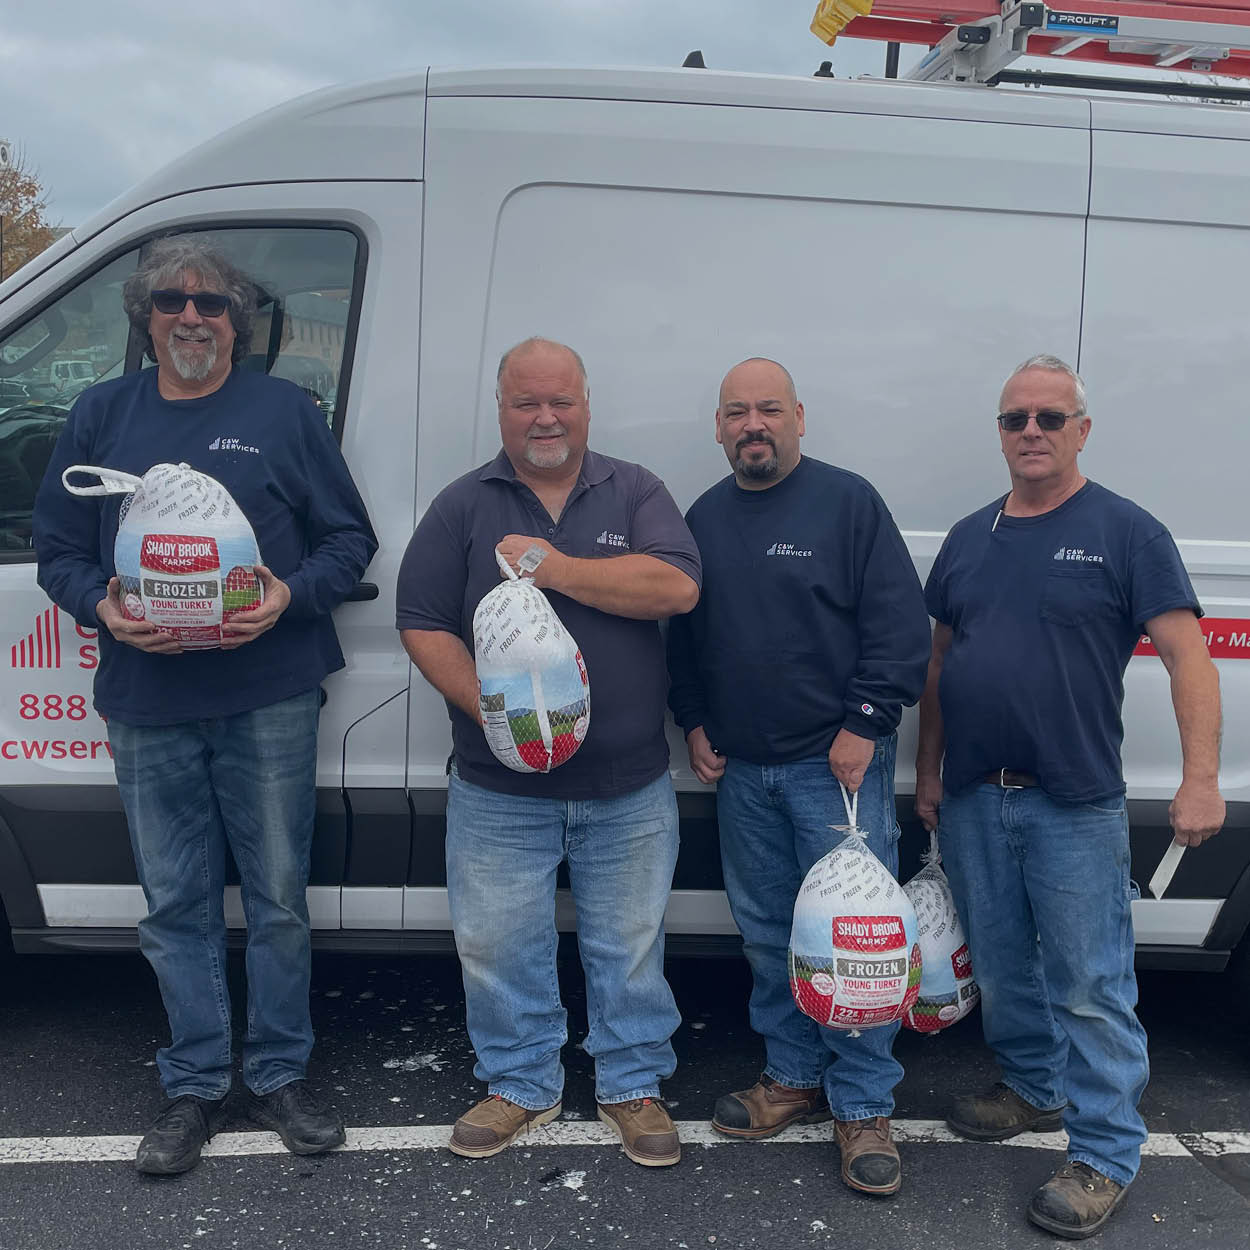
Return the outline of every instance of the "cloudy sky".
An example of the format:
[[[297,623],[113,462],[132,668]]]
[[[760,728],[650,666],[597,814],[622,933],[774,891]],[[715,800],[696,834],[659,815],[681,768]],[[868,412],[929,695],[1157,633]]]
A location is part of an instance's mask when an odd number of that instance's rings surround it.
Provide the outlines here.
[[[157,167],[221,130],[267,107],[326,85],[440,65],[547,64],[676,66],[695,47],[713,68],[808,75],[826,58],[840,76],[882,71],[885,45],[844,40],[830,51],[807,29],[817,0],[266,0],[265,4],[232,0],[188,7],[163,0],[44,0],[0,5],[0,136],[18,145],[48,190],[52,220],[73,227]]]

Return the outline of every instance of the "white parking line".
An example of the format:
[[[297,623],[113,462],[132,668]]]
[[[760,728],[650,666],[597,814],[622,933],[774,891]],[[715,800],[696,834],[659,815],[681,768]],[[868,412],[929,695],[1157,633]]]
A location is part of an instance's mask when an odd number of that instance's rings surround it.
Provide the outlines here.
[[[132,1160],[140,1140],[138,1136],[53,1137],[0,1138],[0,1164],[67,1163],[96,1163]],[[349,1128],[344,1150],[374,1152],[445,1149],[451,1133],[451,1125]],[[1229,1153],[1250,1153],[1250,1132],[1210,1132],[1206,1133],[1151,1134],[1141,1150],[1145,1157],[1217,1156]],[[616,1136],[608,1127],[596,1121],[564,1121],[540,1127],[522,1140],[524,1147],[617,1147]],[[218,1133],[203,1151],[205,1157],[230,1157],[286,1153],[277,1135],[270,1132]],[[968,1144],[936,1120],[893,1120],[892,1125],[894,1140],[909,1144]],[[682,1121],[677,1124],[683,1145],[713,1147],[743,1144],[715,1132],[708,1121]],[[833,1124],[794,1127],[756,1144],[776,1145],[833,1142]],[[1060,1133],[1024,1134],[997,1145],[1063,1151],[1067,1144],[1066,1134]]]

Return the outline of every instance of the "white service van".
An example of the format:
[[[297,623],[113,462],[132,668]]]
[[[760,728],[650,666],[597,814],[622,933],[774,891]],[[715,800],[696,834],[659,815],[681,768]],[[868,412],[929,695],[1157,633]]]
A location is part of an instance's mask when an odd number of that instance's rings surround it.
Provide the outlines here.
[[[317,93],[265,114],[196,149],[114,203],[0,286],[0,378],[19,386],[56,356],[93,360],[101,377],[144,367],[120,305],[120,287],[154,237],[173,231],[209,231],[264,288],[252,366],[295,379],[323,405],[376,525],[382,546],[357,594],[336,615],[348,667],[325,682],[310,912],[321,947],[418,949],[448,942],[442,839],[449,724],[441,701],[409,666],[393,629],[395,572],[415,520],[443,485],[497,452],[494,370],[500,351],[532,333],[569,341],[585,356],[592,386],[592,446],[659,472],[683,508],[727,469],[711,427],[719,378],[745,355],[771,355],[792,369],[807,410],[806,452],[862,472],[882,490],[924,577],[949,524],[1007,489],[994,421],[1000,382],[1020,359],[1047,350],[1078,364],[1089,383],[1093,429],[1084,471],[1157,514],[1172,528],[1208,614],[1208,638],[1224,682],[1226,832],[1184,859],[1167,897],[1134,905],[1142,961],[1219,969],[1243,936],[1250,914],[1250,527],[1243,504],[1250,437],[1242,417],[1250,271],[1250,114],[1230,108],[890,81],[804,80],[698,71],[510,70],[427,73]],[[0,411],[0,897],[18,951],[131,946],[145,905],[135,877],[103,726],[90,704],[97,642],[37,589],[29,534],[32,497],[66,412],[64,404],[31,400]],[[1128,666],[1125,755],[1136,877],[1146,882],[1170,840],[1166,807],[1179,781],[1179,747],[1163,664],[1144,653]],[[669,934],[695,944],[733,934],[719,874],[713,797],[688,774],[684,744],[671,735],[684,838],[668,920]],[[901,730],[898,789],[913,862],[920,839],[911,811],[914,717]],[[236,886],[227,902],[232,925],[243,925]]]

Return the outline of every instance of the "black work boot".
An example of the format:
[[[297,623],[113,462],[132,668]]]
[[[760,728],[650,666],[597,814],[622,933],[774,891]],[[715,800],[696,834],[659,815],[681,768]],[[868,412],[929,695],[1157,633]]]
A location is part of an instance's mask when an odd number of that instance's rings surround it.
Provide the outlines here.
[[[174,1175],[188,1171],[199,1161],[203,1145],[207,1143],[221,1122],[224,1099],[208,1100],[192,1095],[184,1095],[171,1100],[144,1136],[136,1152],[135,1165],[140,1172],[156,1175]]]
[[[250,1094],[247,1107],[247,1115],[254,1123],[277,1132],[288,1149],[295,1154],[315,1154],[343,1145],[345,1138],[344,1122],[339,1114],[314,1095],[304,1079],[297,1079],[264,1095]]]
[[[1043,1110],[1032,1105],[1000,1081],[988,1093],[962,1096],[956,1099],[946,1121],[949,1128],[961,1136],[976,1141],[1002,1141],[1027,1131],[1043,1132],[1059,1130],[1062,1126],[1062,1108]]]
[[[1070,1160],[1034,1193],[1027,1209],[1028,1219],[1035,1224],[1060,1236],[1071,1239],[1083,1239],[1098,1232],[1124,1201],[1128,1187],[1122,1186],[1083,1162]]]

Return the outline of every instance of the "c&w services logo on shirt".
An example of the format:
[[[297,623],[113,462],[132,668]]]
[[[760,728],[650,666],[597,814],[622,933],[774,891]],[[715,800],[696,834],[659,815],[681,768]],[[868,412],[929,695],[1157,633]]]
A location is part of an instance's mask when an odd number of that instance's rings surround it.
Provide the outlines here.
[[[218,451],[243,452],[257,455],[261,454],[260,449],[254,446],[243,444],[241,439],[234,437],[221,436],[211,441],[207,450]]]
[[[812,550],[799,548],[792,543],[778,541],[771,545],[765,552],[765,556],[777,556],[810,558],[813,554]]]
[[[595,540],[597,544],[611,547],[628,549],[629,545],[627,537],[622,534],[613,533],[606,530]]]
[[[1053,556],[1054,561],[1071,561],[1087,563],[1104,563],[1104,557],[1100,554],[1087,554],[1083,548],[1075,548],[1061,547]]]

